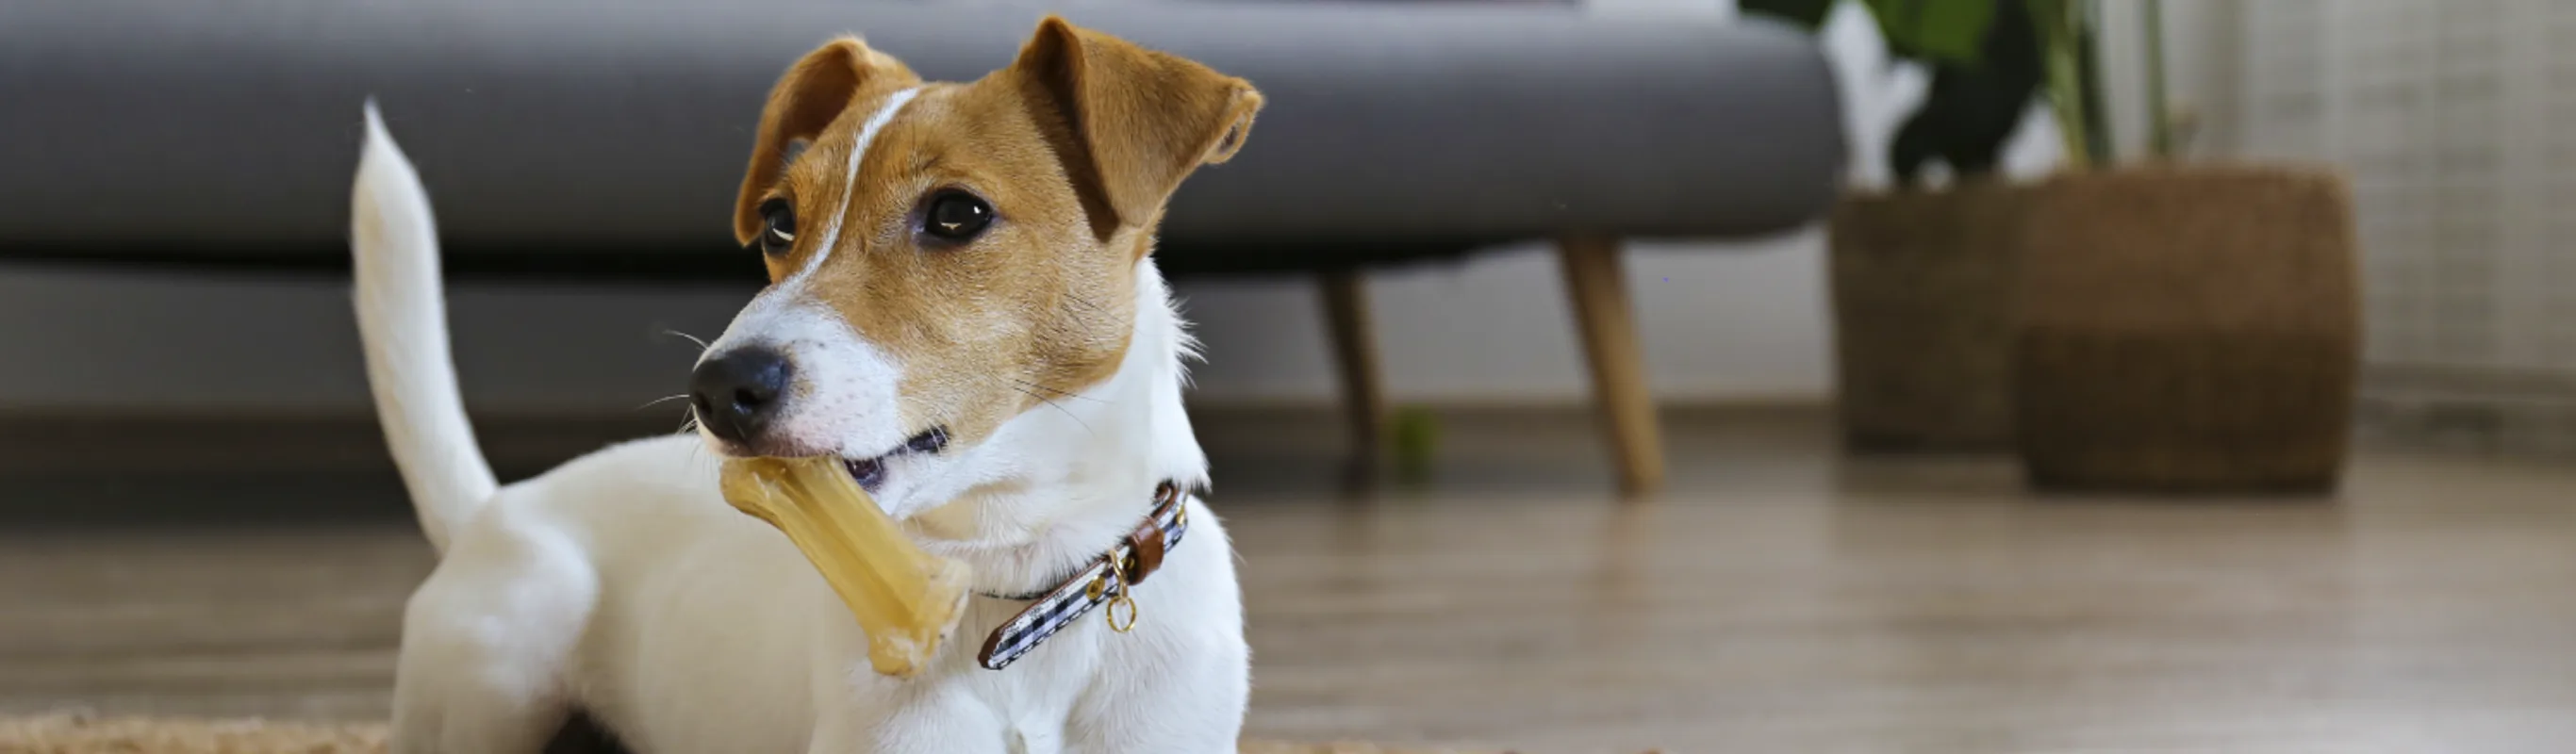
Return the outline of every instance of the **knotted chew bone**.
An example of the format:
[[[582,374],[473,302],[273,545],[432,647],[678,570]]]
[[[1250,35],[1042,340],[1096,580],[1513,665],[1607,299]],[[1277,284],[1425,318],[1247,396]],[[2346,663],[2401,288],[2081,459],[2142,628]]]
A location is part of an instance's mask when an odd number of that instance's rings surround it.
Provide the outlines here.
[[[844,600],[869,638],[869,656],[874,670],[883,676],[911,677],[923,669],[961,616],[971,572],[966,564],[928,554],[912,543],[834,457],[729,459],[723,464],[721,491],[733,506],[782,530]]]

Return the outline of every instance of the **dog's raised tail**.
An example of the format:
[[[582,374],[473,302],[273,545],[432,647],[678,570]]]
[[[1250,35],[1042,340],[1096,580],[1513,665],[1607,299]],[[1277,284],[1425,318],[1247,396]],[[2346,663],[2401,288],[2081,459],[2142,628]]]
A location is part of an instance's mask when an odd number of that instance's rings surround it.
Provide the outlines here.
[[[477,442],[464,408],[450,351],[436,229],[426,193],[414,169],[388,133],[372,99],[365,106],[366,135],[352,193],[351,245],[355,277],[354,300],[370,385],[379,420],[427,538],[443,554],[453,531],[497,492],[497,481]]]

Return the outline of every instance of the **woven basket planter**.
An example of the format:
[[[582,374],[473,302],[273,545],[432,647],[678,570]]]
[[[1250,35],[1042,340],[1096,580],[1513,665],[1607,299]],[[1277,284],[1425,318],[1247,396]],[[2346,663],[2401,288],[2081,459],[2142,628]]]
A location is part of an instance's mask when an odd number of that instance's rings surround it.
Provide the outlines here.
[[[2258,167],[2132,168],[2062,176],[2030,192],[2026,213],[2013,379],[2020,451],[2030,481],[2041,488],[2221,492],[2314,492],[2333,488],[2345,459],[2360,345],[2358,280],[2349,200],[2340,178],[2318,172]]]
[[[1853,451],[2009,451],[2012,446],[2011,344],[2021,186],[1979,180],[1943,190],[1851,195],[1837,204],[1830,222],[1830,269],[1838,369],[1838,409],[1845,446]]]

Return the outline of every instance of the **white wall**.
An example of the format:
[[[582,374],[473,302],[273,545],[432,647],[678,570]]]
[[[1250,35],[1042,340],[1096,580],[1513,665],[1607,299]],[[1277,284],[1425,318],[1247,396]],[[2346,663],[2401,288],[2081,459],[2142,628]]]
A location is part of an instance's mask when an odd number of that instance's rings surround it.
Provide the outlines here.
[[[2187,159],[2236,155],[2243,126],[2238,105],[2243,77],[2243,0],[2164,0],[2168,98],[2177,114],[2190,116],[2196,124],[2191,133],[2178,133]],[[2101,3],[2104,13],[2099,47],[2116,145],[2122,155],[2146,155],[2149,138],[2142,26],[2144,4],[2133,1]]]
[[[0,337],[13,356],[0,360],[0,409],[55,408],[336,411],[364,409],[366,395],[343,283],[146,277],[16,270],[0,272]],[[1629,270],[1654,388],[1671,401],[1818,399],[1831,390],[1830,343],[1820,233],[1813,231],[1756,243],[1640,246]],[[459,354],[469,399],[478,409],[517,412],[618,412],[680,390],[695,349],[665,329],[712,336],[749,292],[630,291],[463,286],[453,292]],[[1535,245],[1450,266],[1377,274],[1370,285],[1390,390],[1398,399],[1578,401],[1586,385],[1554,260]],[[1330,399],[1332,384],[1311,284],[1285,280],[1195,284],[1182,291],[1209,347],[1210,363],[1198,370],[1200,394],[1210,399],[1301,401]],[[1883,138],[1924,87],[1919,72],[1889,69],[1866,16],[1848,6],[1829,27],[1827,44],[1839,65],[1854,145],[1856,181],[1880,181]],[[2025,174],[2053,163],[2058,141],[2035,109],[2033,124],[2016,144],[2009,163]],[[1680,0],[1599,0],[1601,12],[1690,12]]]

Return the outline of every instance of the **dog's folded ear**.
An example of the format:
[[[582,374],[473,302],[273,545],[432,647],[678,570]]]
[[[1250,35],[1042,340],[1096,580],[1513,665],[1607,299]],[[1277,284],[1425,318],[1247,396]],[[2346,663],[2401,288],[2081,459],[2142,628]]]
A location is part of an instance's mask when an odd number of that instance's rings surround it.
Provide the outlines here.
[[[1104,239],[1121,226],[1148,226],[1183,179],[1200,165],[1226,161],[1241,147],[1264,99],[1247,81],[1219,73],[1191,60],[1151,50],[1047,16],[1011,67],[1043,126],[1081,196],[1095,233]]]
[[[830,41],[797,61],[779,80],[769,95],[733,217],[738,242],[749,244],[761,230],[762,220],[758,208],[765,195],[780,179],[796,154],[818,137],[864,93],[919,84],[919,78],[897,59],[872,49],[857,37],[845,36]]]

